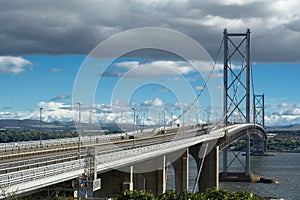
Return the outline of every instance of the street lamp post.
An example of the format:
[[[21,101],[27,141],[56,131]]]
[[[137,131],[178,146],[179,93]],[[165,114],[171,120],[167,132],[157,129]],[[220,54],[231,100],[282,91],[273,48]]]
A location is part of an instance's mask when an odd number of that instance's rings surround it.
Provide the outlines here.
[[[79,143],[78,144],[78,155],[80,159],[81,153],[81,141],[80,136],[81,138],[80,134],[81,136],[81,104],[80,102],[76,103],[78,104],[78,126],[79,124],[78,139]]]
[[[174,113],[172,111],[171,114],[171,129],[172,131],[173,123],[173,117]]]
[[[90,130],[92,130],[92,110],[90,110],[90,120],[89,118],[90,126]]]
[[[133,117],[134,121],[133,126],[133,133],[135,130],[135,108],[132,108],[132,109],[134,112],[134,116]]]
[[[159,130],[160,128],[160,115],[161,113],[159,111]]]
[[[43,108],[41,106],[40,111],[40,131],[39,135],[40,139],[40,146],[42,146],[42,112]]]
[[[92,112],[94,111],[90,110],[90,141],[91,143],[92,129]],[[87,134],[86,135],[87,137]]]
[[[164,135],[166,132],[166,122],[165,115],[165,111],[163,111],[164,117]]]
[[[138,134],[138,115],[136,115],[136,134]]]
[[[120,126],[122,133],[123,131],[123,112],[121,112],[121,128]]]
[[[145,122],[145,113],[143,113],[143,126],[142,130],[144,130]]]

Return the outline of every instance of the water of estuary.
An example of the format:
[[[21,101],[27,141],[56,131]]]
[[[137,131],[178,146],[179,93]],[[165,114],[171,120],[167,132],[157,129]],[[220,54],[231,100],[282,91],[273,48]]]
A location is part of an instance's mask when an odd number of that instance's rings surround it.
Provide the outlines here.
[[[300,199],[300,153],[274,153],[274,156],[267,156],[251,157],[251,170],[254,174],[266,177],[273,178],[277,177],[279,181],[276,185],[276,183],[269,184],[263,183],[235,182],[221,182],[219,186],[221,188],[223,188],[229,191],[241,191],[239,190],[248,191],[265,197],[270,196],[280,198],[288,200]],[[190,169],[189,190],[192,190],[194,183],[195,178],[197,175],[196,163],[190,156]],[[168,169],[168,176],[167,189],[175,189],[174,178],[174,172],[173,168],[169,164]],[[244,169],[242,165],[236,160],[232,165],[228,171],[243,171]],[[220,154],[220,171],[222,168],[222,154]],[[228,156],[232,158],[234,157],[229,151]],[[243,156],[238,157],[243,161],[245,158]],[[230,158],[229,157],[228,162],[230,162]]]

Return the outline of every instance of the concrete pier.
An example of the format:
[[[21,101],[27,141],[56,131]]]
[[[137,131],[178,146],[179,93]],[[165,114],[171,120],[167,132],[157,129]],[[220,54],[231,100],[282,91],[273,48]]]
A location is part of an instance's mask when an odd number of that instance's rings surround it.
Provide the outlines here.
[[[123,191],[127,189],[129,190],[132,188],[133,190],[133,183],[130,178],[131,177],[130,173],[114,169],[111,170],[105,173],[99,175],[97,176],[101,178],[101,189],[94,192],[94,197],[114,197],[118,195]],[[128,171],[130,171],[130,165],[129,167]]]
[[[214,148],[206,155],[204,162],[204,163],[200,177],[199,187],[199,191],[203,192],[208,188],[218,188],[219,184],[219,150],[218,146]]]
[[[198,191],[203,192],[208,188],[218,188],[219,184],[219,147],[217,146],[210,150],[204,158],[200,157],[199,157],[201,146],[202,145],[195,145],[197,146],[192,146],[190,149],[190,153],[196,161],[198,172],[200,168],[202,163],[203,163],[199,180],[197,184],[198,184]]]
[[[189,150],[187,147],[187,150],[176,160],[172,163],[175,173],[175,188],[178,193],[180,193],[184,191],[188,191],[189,184],[188,186],[189,180]]]

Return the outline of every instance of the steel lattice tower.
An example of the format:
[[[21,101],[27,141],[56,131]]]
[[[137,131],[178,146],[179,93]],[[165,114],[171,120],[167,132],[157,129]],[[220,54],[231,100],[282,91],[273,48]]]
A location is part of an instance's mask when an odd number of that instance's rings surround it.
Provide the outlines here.
[[[241,123],[250,123],[250,31],[248,28],[247,33],[233,33],[229,34],[225,28],[224,33],[224,124],[226,125],[230,122],[238,123],[235,119],[238,114],[242,118]],[[242,39],[236,42],[235,38],[240,38]],[[244,47],[246,49],[241,49]]]
[[[264,127],[265,127],[264,112],[264,94],[260,95],[253,94],[253,122],[254,124],[258,124]],[[257,138],[253,140],[253,142],[255,149],[256,152],[263,152],[263,153],[267,151],[267,145],[265,140],[264,143],[262,143],[260,138]]]
[[[224,97],[223,102],[224,126],[226,126],[230,123],[250,123],[250,55],[250,31],[248,28],[246,33],[227,33],[227,30],[225,28],[223,42],[224,40]],[[247,136],[246,149],[246,173],[250,173],[250,135],[248,132]],[[227,164],[227,147],[223,151],[223,172],[227,172],[228,165]]]
[[[264,94],[260,95],[258,95],[254,94],[253,101],[254,110],[253,113],[254,111],[253,117],[253,121],[255,124],[259,124],[264,127],[265,126],[264,115]]]

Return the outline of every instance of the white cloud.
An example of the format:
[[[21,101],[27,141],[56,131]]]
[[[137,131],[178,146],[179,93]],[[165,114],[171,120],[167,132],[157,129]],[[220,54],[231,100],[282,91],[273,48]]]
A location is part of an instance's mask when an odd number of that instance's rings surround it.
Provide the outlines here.
[[[78,105],[65,104],[65,103],[50,101],[52,102],[39,102],[37,105],[38,108],[30,113],[25,112],[17,118],[27,119],[25,118],[39,119],[40,115],[39,108],[43,108],[42,111],[42,120],[47,122],[58,121],[74,121],[78,122],[79,118],[79,109]],[[105,123],[109,123],[114,121],[120,114],[120,112],[112,112],[112,105],[99,104],[92,105],[94,106],[81,104],[81,108],[80,112],[81,118],[81,122],[85,123],[89,123],[91,118],[93,123],[98,122]],[[18,112],[21,113],[23,112]]]
[[[40,118],[40,108],[44,108],[42,110],[42,120],[47,122],[58,121],[71,121],[73,120],[73,116],[76,116],[77,112],[76,110],[72,112],[72,106],[58,102],[39,102],[37,105],[36,109],[29,111],[21,111],[1,112],[0,114],[2,118],[11,119],[32,119],[39,120]]]
[[[32,65],[33,64],[29,61],[21,57],[7,56],[0,56],[0,74],[12,74],[16,75],[24,72],[26,68],[27,67],[31,67]]]
[[[146,100],[140,105],[149,107],[152,106],[163,106],[165,104],[164,101],[159,98],[156,98],[151,100]]]
[[[77,105],[72,108],[72,105],[59,102],[55,102],[39,102],[37,105],[35,110],[29,111],[8,111],[0,112],[1,119],[34,119],[39,120],[40,116],[39,108],[43,107],[42,116],[43,121],[51,122],[54,121],[78,121],[78,109]],[[93,122],[108,123],[115,122],[119,124],[124,123],[133,123],[133,112],[130,107],[118,101],[117,101],[112,104],[96,104],[92,106],[88,105],[89,106],[82,105],[81,110],[81,121],[88,124],[91,116]],[[158,97],[150,100],[146,100],[140,104],[136,111],[140,116],[139,120],[143,120],[143,113],[146,113],[146,118],[144,123],[147,125],[159,124],[159,115],[164,109],[166,112],[166,122],[175,117],[170,114],[175,112],[177,117],[180,113],[181,109],[186,109],[189,105],[189,103],[179,103],[181,102],[167,103]],[[265,121],[266,126],[275,126],[295,124],[300,124],[300,104],[283,103],[277,106],[276,112],[266,112]],[[197,111],[192,111],[188,116],[193,116]],[[148,109],[141,110],[143,105]],[[266,107],[269,110],[274,108]]]
[[[134,61],[130,62],[126,62],[116,63],[115,65],[120,68],[122,69],[129,70],[130,73],[124,75],[128,78],[145,78],[158,77],[172,75],[185,75],[195,71],[195,68],[187,63],[188,62],[178,61],[155,61],[147,63],[141,63]]]
[[[59,102],[42,102],[38,103],[38,105],[39,108],[43,108],[42,113],[42,119],[45,121],[72,121],[74,117],[75,116],[76,116],[77,112],[76,110],[72,110],[72,106],[70,105]],[[34,111],[31,115],[32,115],[31,118],[39,119],[39,113],[38,111]]]
[[[132,119],[133,112],[128,106],[124,105],[119,102],[114,102],[116,103],[108,105],[104,104],[98,104],[94,105],[95,109],[92,113],[92,122],[109,123],[113,122],[122,123],[133,123],[133,117]],[[300,104],[293,104],[283,103],[278,106],[277,112],[270,113],[266,113],[265,122],[267,126],[274,126],[294,124],[300,124]],[[62,121],[67,121],[78,120],[78,110],[76,106],[72,111],[72,105],[68,105],[63,103],[57,102],[40,102],[37,107],[43,107],[43,120],[48,122],[57,120]],[[187,103],[181,103],[177,102],[170,104],[165,103],[164,101],[159,98],[144,101],[141,105],[147,107],[155,109],[153,111],[149,110],[149,116],[146,117],[145,124],[149,125],[158,124],[158,113],[165,109],[169,109],[174,111],[187,108],[190,105]],[[1,112],[0,115],[5,118],[9,118],[26,119],[26,118],[39,119],[39,109],[31,112],[28,111],[24,112]],[[81,117],[82,122],[88,123],[90,119],[90,106],[86,107],[82,106],[81,113]],[[136,112],[140,113],[140,120],[142,119],[142,115],[138,108]],[[169,119],[169,113],[166,116],[167,122]],[[117,109],[113,108],[117,106]],[[161,108],[157,110],[155,108]]]
[[[265,122],[267,126],[271,126],[272,125],[276,126],[281,125],[300,124],[300,104],[293,104],[287,103],[283,103],[279,105],[278,104],[276,111],[271,113],[267,113],[265,117]]]
[[[114,64],[118,67],[124,69],[129,70],[139,67],[139,65],[140,65],[138,61],[124,61],[126,62],[121,62]]]

